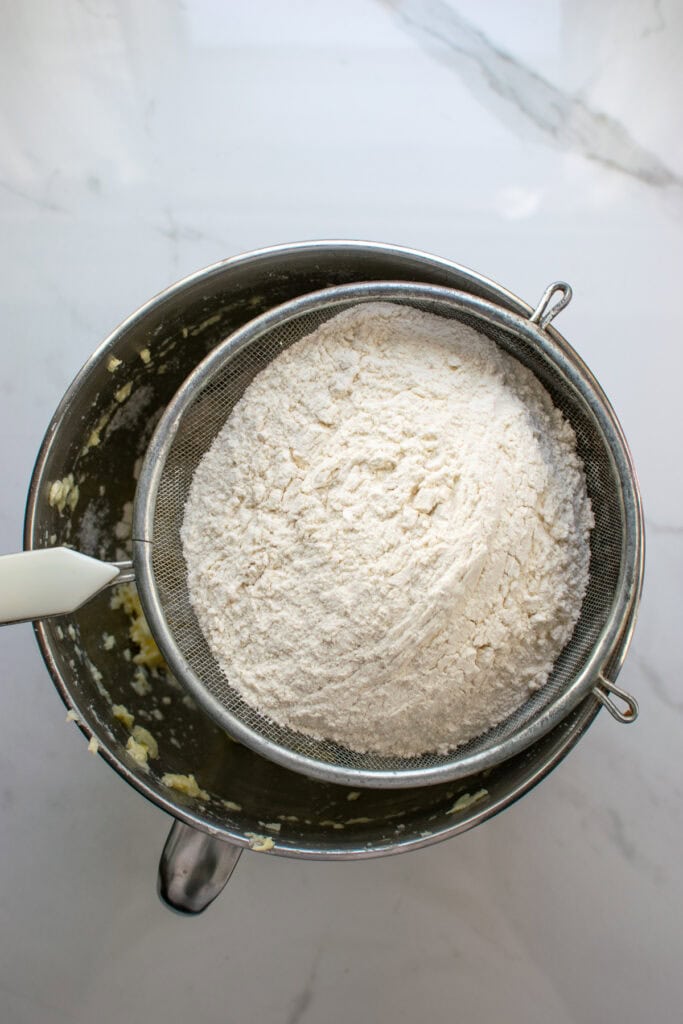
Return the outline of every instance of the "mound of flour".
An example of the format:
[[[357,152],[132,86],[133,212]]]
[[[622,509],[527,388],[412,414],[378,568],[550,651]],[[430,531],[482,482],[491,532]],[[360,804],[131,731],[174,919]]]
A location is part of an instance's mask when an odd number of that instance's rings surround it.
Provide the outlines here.
[[[281,724],[361,750],[403,756],[452,749],[499,723],[544,684],[578,617],[587,584],[592,513],[573,431],[534,376],[483,336],[461,324],[394,304],[374,303],[348,309],[278,356],[250,385],[196,471],[185,510],[182,537],[192,604],[214,656],[247,702]]]

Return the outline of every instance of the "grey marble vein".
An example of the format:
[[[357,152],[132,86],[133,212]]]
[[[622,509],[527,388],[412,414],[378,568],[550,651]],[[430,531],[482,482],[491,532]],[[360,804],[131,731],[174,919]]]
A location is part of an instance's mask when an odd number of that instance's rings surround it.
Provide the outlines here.
[[[641,843],[642,834],[638,834],[638,842],[634,839],[622,817],[614,807],[604,807],[603,812],[603,826],[607,837],[611,842],[615,850],[619,852],[623,859],[641,874],[646,874],[656,886],[660,886],[666,879],[666,873],[658,862],[651,854],[651,847]],[[634,822],[631,822],[631,830]]]
[[[531,137],[560,149],[577,152],[606,168],[621,172],[650,186],[683,188],[683,178],[672,170],[656,155],[638,143],[619,120],[599,110],[593,109],[579,96],[566,93],[512,55],[493,44],[484,33],[441,0],[380,0],[391,8],[406,27],[425,48],[459,76],[482,103],[509,128],[513,128],[523,137]]]
[[[65,208],[49,200],[34,196],[5,181],[0,181],[0,187],[10,194],[23,200],[40,209],[52,212],[63,213],[67,212]]]
[[[657,21],[653,25],[649,25],[644,28],[641,34],[641,39],[651,35],[657,34],[666,30],[666,21],[663,14],[661,0],[653,0],[653,14]]]
[[[652,855],[652,846],[643,841],[643,833],[638,831],[634,821],[626,822],[617,808],[613,805],[607,805],[592,792],[574,782],[563,779],[557,787],[564,801],[578,814],[579,828],[584,841],[589,842],[600,856],[604,856],[604,845],[596,838],[603,836],[620,858],[657,886],[661,885],[666,879],[666,873],[659,862]]]
[[[323,950],[319,949],[312,962],[307,978],[299,992],[294,997],[289,1014],[286,1020],[286,1024],[299,1024],[307,1012],[313,999],[314,991],[314,986],[322,951]]]
[[[618,849],[626,860],[633,865],[637,865],[638,861],[637,848],[633,842],[629,837],[623,820],[618,812],[612,806],[605,809],[606,828],[609,835]]]
[[[171,208],[167,206],[162,209],[167,222],[165,226],[154,224],[154,230],[173,243],[206,241],[220,244],[221,239],[205,231],[191,225],[181,223],[177,218]]]

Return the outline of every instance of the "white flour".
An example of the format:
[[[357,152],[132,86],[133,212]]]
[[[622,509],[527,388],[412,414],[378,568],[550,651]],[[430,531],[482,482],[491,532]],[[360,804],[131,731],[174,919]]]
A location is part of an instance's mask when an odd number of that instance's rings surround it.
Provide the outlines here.
[[[192,603],[211,648],[231,682],[249,703],[278,722],[316,737],[332,738],[352,748],[405,756],[456,747],[503,720],[545,682],[578,617],[588,578],[588,534],[594,522],[572,430],[533,375],[469,327],[405,307],[378,302],[346,311],[279,356],[251,384],[197,470],[188,499],[182,533]]]

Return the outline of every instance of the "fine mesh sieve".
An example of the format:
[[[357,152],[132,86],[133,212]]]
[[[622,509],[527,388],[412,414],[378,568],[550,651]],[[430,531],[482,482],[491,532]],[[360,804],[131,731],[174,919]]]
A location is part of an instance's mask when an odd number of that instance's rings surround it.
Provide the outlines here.
[[[547,326],[552,318],[568,301],[572,291],[563,284],[552,285],[529,320],[482,299],[446,288],[401,282],[345,285],[303,296],[258,317],[220,344],[192,373],[167,407],[148,450],[140,477],[134,515],[134,557],[140,597],[154,636],[174,673],[191,694],[231,735],[270,759],[312,776],[346,784],[385,787],[418,786],[460,777],[499,763],[521,750],[552,728],[592,689],[617,717],[628,717],[610,701],[609,690],[625,696],[601,675],[638,594],[642,576],[641,512],[633,468],[620,427],[597,382],[566,342]],[[497,727],[451,752],[403,758],[356,752],[332,742],[317,740],[273,722],[246,703],[219,666],[207,644],[190,603],[180,533],[186,500],[195,470],[252,379],[281,352],[345,309],[369,301],[395,302],[463,322],[490,338],[536,374],[574,429],[595,518],[592,534],[589,584],[573,636],[561,654],[546,685]],[[564,299],[551,308],[551,300],[561,290]]]

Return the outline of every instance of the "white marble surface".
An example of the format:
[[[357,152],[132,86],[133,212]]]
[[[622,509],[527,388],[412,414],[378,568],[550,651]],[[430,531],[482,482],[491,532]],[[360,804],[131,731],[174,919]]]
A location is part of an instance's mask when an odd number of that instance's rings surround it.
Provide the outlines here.
[[[639,470],[648,519],[648,571],[639,628],[621,680],[640,698],[641,719],[626,730],[603,714],[573,754],[542,786],[500,817],[451,842],[403,858],[330,865],[245,855],[221,900],[196,921],[174,917],[157,902],[153,881],[168,821],[86,751],[82,736],[67,724],[27,625],[1,631],[4,722],[0,759],[0,1018],[4,1024],[241,1022],[453,1021],[535,1024],[675,1022],[681,1019],[680,989],[683,813],[681,654],[682,541],[680,277],[683,259],[682,5],[674,0],[487,0],[350,0],[346,3],[196,0],[27,0],[5,7],[0,45],[0,298],[2,313],[0,550],[20,546],[24,497],[42,433],[65,387],[93,348],[117,321],[165,284],[220,257],[272,242],[327,236],[375,238],[424,248],[485,272],[532,302],[558,276],[571,281],[576,295],[560,326],[597,373],[622,419]]]

